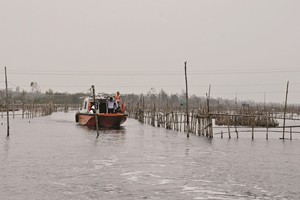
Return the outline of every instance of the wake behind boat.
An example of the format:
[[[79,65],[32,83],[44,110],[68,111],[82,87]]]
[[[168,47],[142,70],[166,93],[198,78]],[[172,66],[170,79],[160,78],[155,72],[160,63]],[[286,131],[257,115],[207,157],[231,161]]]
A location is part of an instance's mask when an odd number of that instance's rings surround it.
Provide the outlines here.
[[[116,95],[115,98],[103,95],[99,95],[95,96],[92,96],[84,98],[83,105],[75,116],[77,123],[81,125],[87,126],[91,128],[96,128],[96,121],[98,121],[98,127],[107,128],[119,128],[121,124],[125,122],[127,118],[127,114],[125,112],[125,104],[120,102],[120,96]]]

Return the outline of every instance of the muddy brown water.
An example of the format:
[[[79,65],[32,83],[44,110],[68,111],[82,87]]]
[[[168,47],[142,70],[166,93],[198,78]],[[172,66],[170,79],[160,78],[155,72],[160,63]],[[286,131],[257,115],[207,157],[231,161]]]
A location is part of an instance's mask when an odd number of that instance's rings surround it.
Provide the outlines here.
[[[263,136],[252,141],[248,136],[229,139],[216,137],[212,139],[191,135],[188,140],[184,133],[143,125],[133,119],[128,119],[120,130],[101,130],[99,138],[95,141],[96,131],[77,125],[74,121],[74,113],[54,113],[50,116],[28,119],[11,119],[11,132],[10,139],[6,139],[6,132],[5,119],[0,119],[0,138],[0,199],[7,200],[34,199],[49,199],[53,200],[70,199],[76,200],[103,199],[263,199],[300,199],[300,140],[296,138],[291,141],[282,141],[276,137],[265,140]]]

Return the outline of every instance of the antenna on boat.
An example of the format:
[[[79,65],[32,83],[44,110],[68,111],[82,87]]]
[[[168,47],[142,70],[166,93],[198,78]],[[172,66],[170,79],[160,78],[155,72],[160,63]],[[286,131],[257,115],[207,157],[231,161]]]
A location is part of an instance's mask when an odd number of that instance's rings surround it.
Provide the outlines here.
[[[96,140],[99,136],[99,130],[98,119],[98,115],[96,111],[96,108],[95,110],[95,117],[96,125],[97,135]],[[93,84],[91,87],[92,88],[93,98],[95,109],[96,107],[95,94],[95,89]]]

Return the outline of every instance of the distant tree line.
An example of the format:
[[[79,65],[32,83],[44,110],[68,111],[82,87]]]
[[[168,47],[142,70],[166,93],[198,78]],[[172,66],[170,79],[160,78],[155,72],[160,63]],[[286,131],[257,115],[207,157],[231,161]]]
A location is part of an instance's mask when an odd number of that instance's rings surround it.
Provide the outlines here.
[[[251,113],[256,112],[282,112],[284,108],[284,104],[274,103],[263,103],[251,101],[242,101],[230,99],[217,98],[199,97],[195,95],[191,95],[189,98],[189,106],[192,112],[206,112],[209,105],[209,111],[214,113],[235,112]],[[145,109],[152,109],[155,107],[156,110],[180,110],[184,111],[186,105],[185,92],[183,91],[179,94],[169,94],[162,89],[158,92],[152,88],[145,94],[121,94],[121,98],[126,104],[127,108],[130,108],[138,106],[144,106]],[[51,88],[44,92],[41,92],[38,86],[35,82],[31,82],[31,88],[32,88],[30,92],[24,91],[9,91],[9,103],[20,104],[42,104],[46,103],[61,104],[81,104],[84,97],[92,95],[90,92],[82,93],[78,93],[54,92]],[[287,112],[300,114],[300,105],[290,105],[289,103]],[[5,90],[0,90],[0,105],[5,105]]]
[[[54,92],[54,91],[50,89],[45,92],[46,93],[33,91],[29,92],[23,90],[22,92],[10,91],[8,94],[9,98],[9,103],[12,104],[33,104],[31,103],[38,104],[52,103],[55,104],[76,104],[81,103],[81,97],[84,97],[90,94],[86,93],[76,93],[72,94],[68,93]],[[6,95],[5,90],[0,90],[0,103],[1,105],[5,105],[5,99]]]
[[[274,113],[279,113],[284,111],[284,105],[279,103],[264,103],[252,101],[243,101],[231,99],[200,97],[192,94],[189,98],[189,107],[192,112],[197,113],[195,112],[206,113],[209,107],[210,113],[225,113],[252,114],[261,114],[265,112]],[[152,88],[148,93],[144,94],[128,94],[124,95],[127,106],[132,107],[138,106],[142,107],[143,106],[145,110],[150,109],[154,109],[163,111],[170,110],[168,111],[177,110],[185,111],[186,101],[185,91],[183,91],[179,94],[167,94],[163,89],[157,92]],[[287,112],[300,114],[300,105],[293,105],[289,104],[287,108]]]

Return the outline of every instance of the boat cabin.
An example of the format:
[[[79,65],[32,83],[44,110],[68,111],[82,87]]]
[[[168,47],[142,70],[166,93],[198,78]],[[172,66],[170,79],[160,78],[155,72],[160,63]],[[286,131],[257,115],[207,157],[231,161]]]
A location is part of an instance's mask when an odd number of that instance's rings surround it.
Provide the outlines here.
[[[80,111],[83,113],[106,113],[108,112],[107,107],[107,99],[103,98],[95,98],[95,102],[93,101],[93,97],[86,97],[83,102],[83,105]]]
[[[94,103],[93,97],[86,97],[83,102],[82,108],[80,109],[80,113],[91,113],[89,114],[95,113],[99,114],[100,113],[105,113],[103,114],[109,113],[108,104],[109,99],[108,97],[106,98],[101,96],[97,96],[95,97],[95,101]],[[119,112],[117,113],[121,112],[121,110],[118,106],[115,100],[113,100],[114,104],[114,113]]]

